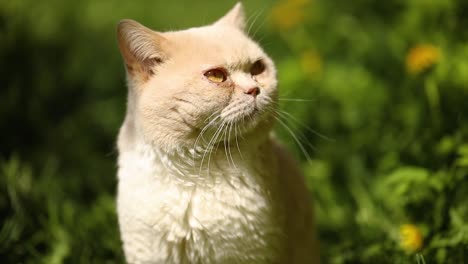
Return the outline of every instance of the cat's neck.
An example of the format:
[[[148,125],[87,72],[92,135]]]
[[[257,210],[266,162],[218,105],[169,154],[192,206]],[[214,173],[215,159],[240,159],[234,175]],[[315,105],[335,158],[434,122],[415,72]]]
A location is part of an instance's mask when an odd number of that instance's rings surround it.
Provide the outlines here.
[[[167,178],[173,178],[189,184],[194,184],[205,183],[215,181],[219,178],[230,181],[232,180],[237,181],[239,176],[243,176],[248,177],[248,172],[258,166],[263,166],[261,160],[271,153],[267,148],[271,148],[270,139],[267,137],[261,140],[249,141],[219,142],[208,148],[176,147],[168,149],[167,147],[161,147],[145,141],[137,132],[133,123],[129,122],[125,122],[120,132],[119,139],[119,167],[133,172],[162,175]],[[232,175],[232,179],[228,178]]]

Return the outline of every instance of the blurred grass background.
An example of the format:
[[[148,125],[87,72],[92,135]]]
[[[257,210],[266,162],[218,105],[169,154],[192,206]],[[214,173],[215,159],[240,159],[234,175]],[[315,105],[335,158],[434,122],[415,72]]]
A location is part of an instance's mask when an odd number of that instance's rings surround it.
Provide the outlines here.
[[[311,157],[308,161],[287,130],[278,126],[278,133],[302,161],[308,185],[313,189],[324,263],[468,263],[468,25],[468,2],[463,0],[396,0],[388,1],[366,0],[273,0],[244,2],[251,27],[250,33],[276,61],[279,72],[282,109],[287,122]],[[203,0],[191,2],[144,0],[122,2],[114,0],[49,1],[12,0],[0,2],[0,256],[3,263],[123,263],[114,206],[116,159],[115,138],[124,114],[126,92],[124,71],[115,36],[116,23],[122,18],[132,18],[156,30],[173,30],[212,23],[236,2]]]

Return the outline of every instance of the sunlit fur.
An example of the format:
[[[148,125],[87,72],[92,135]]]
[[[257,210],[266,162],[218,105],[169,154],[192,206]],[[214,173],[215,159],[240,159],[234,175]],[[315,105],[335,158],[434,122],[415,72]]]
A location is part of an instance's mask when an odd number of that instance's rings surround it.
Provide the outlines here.
[[[127,113],[118,138],[119,158],[118,215],[125,255],[128,263],[317,263],[318,256],[309,197],[296,164],[269,133],[276,118],[277,84],[274,64],[258,45],[246,36],[243,30],[245,23],[242,6],[238,3],[229,13],[212,25],[175,32],[156,33],[133,21],[127,20],[121,22],[118,29],[119,45],[126,65],[129,90]],[[206,71],[219,68],[225,70],[228,76],[225,82],[212,82],[204,75]],[[265,71],[253,77],[250,73],[251,66],[259,59],[265,64]],[[256,97],[247,93],[251,87],[258,87],[260,92]]]

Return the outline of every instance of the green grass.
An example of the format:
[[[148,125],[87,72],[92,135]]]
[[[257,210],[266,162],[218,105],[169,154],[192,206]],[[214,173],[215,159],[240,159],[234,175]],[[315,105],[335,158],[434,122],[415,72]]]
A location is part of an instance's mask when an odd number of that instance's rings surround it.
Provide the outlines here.
[[[251,33],[275,60],[278,68],[283,111],[290,113],[287,123],[295,132],[311,159],[307,160],[286,129],[278,126],[277,133],[302,162],[308,185],[313,191],[324,263],[468,263],[468,102],[468,18],[468,4],[461,0],[433,1],[425,0],[359,1],[331,0],[299,1],[274,1],[245,1],[247,15],[254,24]],[[0,2],[0,217],[0,259],[5,263],[123,263],[115,212],[116,164],[115,138],[124,114],[126,92],[123,66],[117,48],[115,29],[117,21],[123,18],[133,18],[153,28],[165,30],[201,25],[215,20],[233,5],[235,1],[215,2],[206,0],[189,3],[148,1],[124,2],[106,0],[69,2],[20,0]],[[422,236],[422,247],[414,250],[401,246],[400,227],[411,223]],[[417,47],[430,47],[417,56],[430,56],[413,72],[408,64],[417,63],[407,57]],[[291,16],[299,18],[292,24]]]

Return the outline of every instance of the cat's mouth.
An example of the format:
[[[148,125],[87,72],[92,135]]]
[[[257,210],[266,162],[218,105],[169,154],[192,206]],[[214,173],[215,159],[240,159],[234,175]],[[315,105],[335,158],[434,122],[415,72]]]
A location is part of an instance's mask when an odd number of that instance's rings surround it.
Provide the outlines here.
[[[217,144],[224,142],[224,144],[229,144],[233,143],[237,144],[246,139],[244,136],[258,129],[268,129],[268,123],[270,122],[272,114],[264,109],[255,105],[248,107],[241,106],[235,110],[233,109],[219,115],[220,118],[215,117],[204,127],[197,134],[197,138],[194,145],[201,147],[200,149],[209,148]]]
[[[222,119],[227,121],[228,122],[242,123],[251,121],[255,117],[258,115],[259,111],[258,107],[255,102],[251,102],[253,103],[236,103],[231,106],[226,107],[221,113],[221,115]]]
[[[254,129],[256,128],[261,121],[265,119],[267,115],[266,111],[264,111],[254,103],[253,103],[249,105],[245,105],[240,107],[234,111],[223,117],[223,121],[237,128],[240,132],[242,134]]]
[[[270,127],[265,125],[270,122],[272,114],[269,110],[274,108],[270,107],[269,106],[268,102],[260,101],[243,101],[239,100],[231,103],[218,113],[212,113],[208,119],[204,121],[204,125],[197,131],[196,135],[197,139],[195,143],[199,144],[212,145],[221,142],[230,142],[234,140],[240,141],[243,137],[241,136],[248,134],[257,129],[261,129],[265,127]]]

